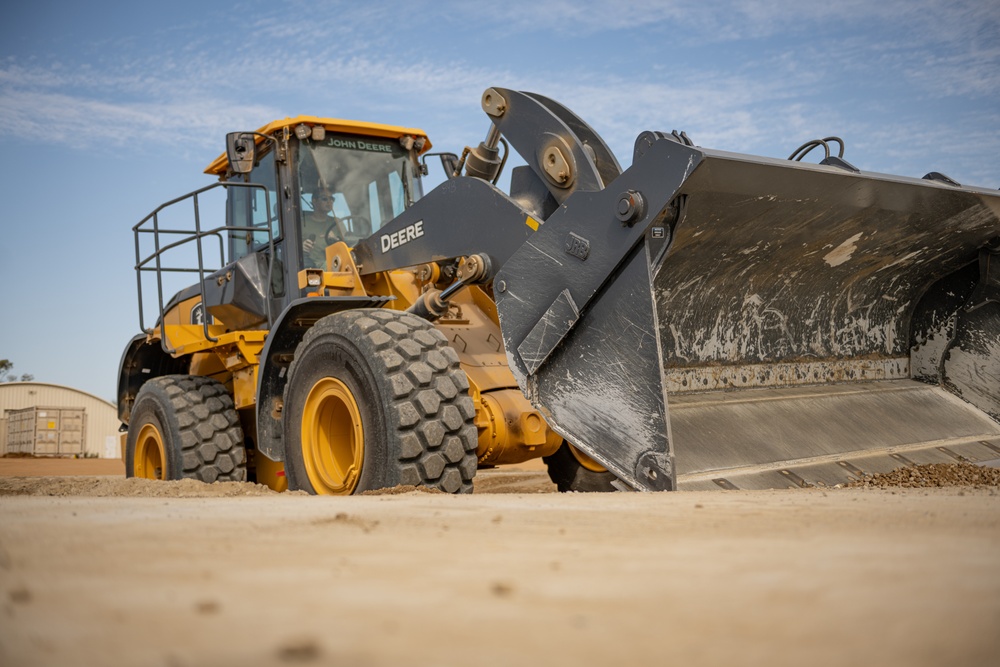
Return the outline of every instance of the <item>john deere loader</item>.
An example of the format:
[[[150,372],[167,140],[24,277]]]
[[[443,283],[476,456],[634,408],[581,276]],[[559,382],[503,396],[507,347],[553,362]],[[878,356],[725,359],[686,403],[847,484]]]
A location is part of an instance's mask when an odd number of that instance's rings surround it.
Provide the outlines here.
[[[641,132],[626,170],[597,133],[568,108],[537,94],[490,87],[480,100],[490,125],[485,140],[460,155],[433,153],[427,136],[418,129],[302,116],[227,135],[227,150],[206,169],[218,182],[157,208],[134,228],[141,332],[125,348],[117,384],[127,475],[160,479],[247,480],[321,494],[347,494],[396,485],[422,485],[453,493],[470,492],[477,469],[544,458],[553,479],[563,491],[753,488],[829,485],[916,462],[1000,460],[1000,192],[960,184],[934,171],[920,179],[861,172],[844,158],[844,142],[834,136],[810,141],[784,160],[702,149],[683,133]],[[431,156],[439,156],[448,180],[424,195],[421,180]],[[226,195],[225,218],[201,219],[207,192],[222,188]],[[512,149],[526,164],[510,170],[508,193],[496,187]],[[163,286],[180,271],[191,285],[172,295]],[[179,208],[190,225],[165,222]]]

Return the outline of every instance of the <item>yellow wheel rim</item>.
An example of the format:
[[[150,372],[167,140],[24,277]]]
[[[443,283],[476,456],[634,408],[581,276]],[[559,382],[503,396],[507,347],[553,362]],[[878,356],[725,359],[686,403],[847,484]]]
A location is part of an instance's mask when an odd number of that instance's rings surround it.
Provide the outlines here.
[[[357,487],[364,457],[364,436],[360,413],[356,402],[350,390],[339,380],[332,378],[323,378],[311,388],[305,401],[301,429],[301,446],[306,473],[316,493],[323,495],[350,495]]]
[[[607,472],[606,468],[602,466],[596,461],[584,453],[568,443],[567,444],[571,453],[581,466],[588,470],[599,473]]]
[[[165,450],[162,436],[157,427],[148,423],[141,427],[135,444],[134,461],[134,477],[162,480],[166,479],[165,460]]]

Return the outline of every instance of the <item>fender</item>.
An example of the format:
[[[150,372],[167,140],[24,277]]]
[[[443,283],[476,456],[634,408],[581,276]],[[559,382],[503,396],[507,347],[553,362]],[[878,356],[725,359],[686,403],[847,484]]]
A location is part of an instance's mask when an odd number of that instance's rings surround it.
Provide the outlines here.
[[[288,367],[294,358],[295,350],[305,334],[319,319],[328,315],[355,308],[379,308],[396,297],[366,296],[350,296],[346,297],[311,297],[298,299],[290,304],[282,313],[271,329],[261,354],[256,396],[257,450],[272,461],[279,462],[284,461],[284,451],[282,439],[282,402]]]
[[[125,424],[129,422],[131,409],[140,388],[146,381],[161,376],[188,372],[188,357],[175,358],[164,352],[159,340],[149,340],[146,334],[136,334],[126,347],[119,365],[117,397],[119,419]]]

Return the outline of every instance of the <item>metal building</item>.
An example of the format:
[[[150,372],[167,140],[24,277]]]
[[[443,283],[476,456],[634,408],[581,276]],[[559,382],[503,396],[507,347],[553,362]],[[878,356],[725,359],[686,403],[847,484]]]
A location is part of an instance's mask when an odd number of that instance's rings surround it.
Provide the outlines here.
[[[89,457],[119,458],[119,422],[116,405],[81,390],[59,385],[35,382],[0,382],[0,456],[10,453],[29,453],[41,455],[81,455]],[[14,439],[7,442],[10,428],[15,430]]]

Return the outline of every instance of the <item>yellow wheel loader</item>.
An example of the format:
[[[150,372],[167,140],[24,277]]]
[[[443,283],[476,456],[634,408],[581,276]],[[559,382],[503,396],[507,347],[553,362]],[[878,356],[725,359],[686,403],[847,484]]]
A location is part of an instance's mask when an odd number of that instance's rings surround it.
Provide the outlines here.
[[[490,87],[480,101],[490,123],[485,140],[460,154],[431,153],[428,137],[417,129],[303,116],[227,135],[227,150],[206,169],[219,182],[163,205],[134,227],[141,330],[121,358],[118,393],[127,475],[161,479],[246,480],[321,494],[348,494],[397,485],[424,485],[452,493],[470,492],[476,469],[543,458],[560,491],[654,490],[831,485],[914,462],[1000,460],[1000,192],[959,184],[936,171],[918,179],[861,172],[844,159],[844,141],[832,136],[807,143],[783,161],[697,147],[685,133],[645,131],[637,137],[630,167],[624,169],[598,134],[567,107],[537,94]],[[226,191],[225,220],[202,224],[202,200],[219,187]],[[439,156],[448,179],[425,195],[421,183],[431,156]],[[526,162],[511,170],[508,193],[496,187],[512,149]],[[167,298],[166,277],[189,273],[194,283]],[[156,294],[157,321],[145,324],[143,296]],[[166,222],[178,208],[192,211],[189,225]],[[813,149],[824,153],[818,164],[801,160]]]

